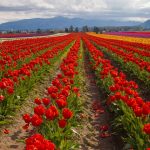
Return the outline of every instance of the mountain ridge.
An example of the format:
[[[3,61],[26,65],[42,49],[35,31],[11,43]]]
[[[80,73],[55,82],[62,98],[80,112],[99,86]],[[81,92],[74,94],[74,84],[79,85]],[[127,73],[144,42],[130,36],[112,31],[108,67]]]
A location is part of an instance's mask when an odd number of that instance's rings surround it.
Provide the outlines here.
[[[150,29],[150,19],[141,24],[142,27],[146,29]]]
[[[42,29],[63,29],[66,27],[70,27],[68,26],[72,25],[75,27],[81,27],[86,25],[89,26],[101,26],[99,27],[106,26],[135,26],[141,24],[140,22],[128,21],[124,21],[106,20],[91,19],[73,18],[69,18],[58,16],[59,17],[49,18],[40,18],[24,19],[16,21],[8,22],[0,24],[0,30],[35,30],[39,28]]]

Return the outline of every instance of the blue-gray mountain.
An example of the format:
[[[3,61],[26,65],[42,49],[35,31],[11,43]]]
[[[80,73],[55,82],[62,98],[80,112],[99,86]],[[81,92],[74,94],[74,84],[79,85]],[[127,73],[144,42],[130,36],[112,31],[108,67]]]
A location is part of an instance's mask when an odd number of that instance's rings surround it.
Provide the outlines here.
[[[140,24],[139,22],[123,21],[125,22],[121,21],[105,20],[89,20],[78,18],[71,18],[73,19],[62,17],[55,17],[53,18],[45,18],[47,19],[41,18],[27,19],[16,21],[4,23],[0,24],[0,30],[24,30],[26,29],[31,30],[35,30],[39,28],[42,29],[64,29],[66,27],[70,27],[68,26],[73,25],[75,27],[81,27],[86,25],[89,26],[124,26],[135,26]]]
[[[145,21],[142,25],[141,23],[141,26],[146,29],[150,29],[150,20]]]

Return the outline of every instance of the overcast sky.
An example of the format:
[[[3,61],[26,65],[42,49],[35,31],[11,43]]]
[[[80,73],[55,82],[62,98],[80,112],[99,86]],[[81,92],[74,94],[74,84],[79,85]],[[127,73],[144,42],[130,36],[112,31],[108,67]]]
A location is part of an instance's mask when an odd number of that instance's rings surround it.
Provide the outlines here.
[[[73,17],[101,19],[123,20],[146,21],[144,20],[150,19],[150,0],[2,0],[0,3],[0,23],[5,22],[23,19],[34,18],[48,18],[56,16],[64,16],[73,18]]]

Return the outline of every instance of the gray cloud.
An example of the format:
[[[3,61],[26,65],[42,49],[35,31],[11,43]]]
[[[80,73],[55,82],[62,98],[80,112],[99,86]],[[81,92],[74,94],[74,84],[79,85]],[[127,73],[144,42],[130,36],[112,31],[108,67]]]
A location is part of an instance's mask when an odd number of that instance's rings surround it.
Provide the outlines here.
[[[18,7],[4,6],[0,6],[0,12],[7,12],[5,13],[9,12],[13,12],[16,11],[14,12],[21,11],[29,11],[33,10],[33,7],[29,7],[23,6]]]
[[[0,3],[0,20],[1,24],[3,22],[15,20],[30,18],[45,18],[57,16],[79,17],[86,18],[94,18],[120,20],[138,20],[142,21],[148,19],[149,19],[150,13],[150,1],[148,0],[131,0],[133,1],[127,0],[27,0],[29,1],[23,0],[5,0]]]

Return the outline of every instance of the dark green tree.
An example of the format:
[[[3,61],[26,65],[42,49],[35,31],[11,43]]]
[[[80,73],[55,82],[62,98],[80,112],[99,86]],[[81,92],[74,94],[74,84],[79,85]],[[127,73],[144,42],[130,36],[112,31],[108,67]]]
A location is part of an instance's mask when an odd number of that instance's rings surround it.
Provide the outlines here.
[[[42,33],[42,30],[41,29],[37,29],[36,32],[37,33]]]
[[[99,31],[99,28],[95,26],[94,25],[93,32],[95,32],[97,35]]]
[[[73,32],[74,31],[74,27],[71,25],[69,28],[69,32]]]
[[[75,29],[75,32],[79,32],[79,28],[77,26]]]
[[[65,28],[65,32],[68,33],[69,31],[69,29],[67,28]]]
[[[89,31],[88,26],[83,26],[82,29],[83,32],[88,32]]]

